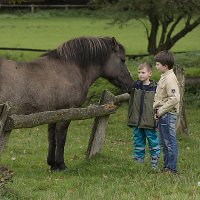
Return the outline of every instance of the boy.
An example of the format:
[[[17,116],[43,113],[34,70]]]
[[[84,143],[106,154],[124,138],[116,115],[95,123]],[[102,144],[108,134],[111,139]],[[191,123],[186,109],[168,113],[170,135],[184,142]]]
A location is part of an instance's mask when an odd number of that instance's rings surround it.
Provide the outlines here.
[[[145,153],[146,137],[149,145],[150,155],[150,160],[152,169],[157,169],[158,158],[160,154],[160,150],[156,133],[156,129],[154,115],[155,114],[153,108],[154,97],[156,89],[156,82],[150,79],[152,72],[152,68],[151,64],[147,63],[139,64],[138,70],[138,74],[139,80],[134,82],[132,91],[130,95],[129,107],[128,112],[128,126],[133,127],[133,147],[134,145],[133,154],[133,158],[136,162],[143,163],[144,161]]]
[[[158,120],[158,130],[159,140],[160,144],[163,149],[164,159],[164,166],[162,171],[165,171],[174,174],[178,173],[176,168],[178,151],[176,139],[176,133],[175,126],[177,117],[179,110],[179,105],[180,97],[178,83],[177,79],[173,71],[174,60],[173,56],[170,52],[166,51],[160,51],[155,57],[156,66],[157,70],[161,73],[161,77],[159,81],[154,100],[153,108],[154,108],[156,112],[155,119]]]

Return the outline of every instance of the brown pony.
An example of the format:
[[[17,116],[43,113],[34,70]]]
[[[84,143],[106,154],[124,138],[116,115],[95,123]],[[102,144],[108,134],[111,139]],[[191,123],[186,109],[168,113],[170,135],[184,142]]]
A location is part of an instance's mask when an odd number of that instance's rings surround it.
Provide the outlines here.
[[[17,62],[4,59],[0,61],[0,104],[10,100],[14,106],[13,114],[28,114],[37,112],[54,110],[81,106],[85,100],[90,86],[97,78],[101,77],[105,78],[118,87],[127,91],[130,87],[133,81],[129,73],[125,64],[125,52],[123,46],[113,38],[80,37],[64,43],[54,50],[41,56],[40,58],[30,62]],[[67,131],[70,121],[66,122],[54,123],[48,125],[48,140],[49,144],[48,151],[47,163],[51,166],[51,170],[65,170],[66,166],[64,162],[64,149]]]

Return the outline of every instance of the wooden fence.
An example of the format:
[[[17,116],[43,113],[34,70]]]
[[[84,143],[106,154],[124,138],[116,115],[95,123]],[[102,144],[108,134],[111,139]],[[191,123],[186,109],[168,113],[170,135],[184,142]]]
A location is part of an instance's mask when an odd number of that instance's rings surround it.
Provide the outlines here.
[[[87,156],[89,158],[97,152],[99,152],[103,144],[105,136],[105,132],[109,115],[115,113],[118,107],[117,104],[123,101],[127,101],[129,97],[129,94],[123,94],[116,97],[108,91],[105,90],[102,94],[100,101],[100,105],[94,105],[84,108],[77,108],[63,109],[55,111],[50,111],[35,113],[28,115],[10,115],[12,109],[12,105],[9,101],[4,104],[0,105],[0,153],[1,153],[7,140],[7,137],[13,129],[28,128],[33,127],[44,124],[52,123],[69,120],[81,120],[95,117],[94,122],[93,128],[88,147],[88,151]]]
[[[60,9],[64,9],[66,10],[70,8],[89,8],[89,6],[87,5],[71,5],[67,4],[63,5],[40,5],[36,4],[38,5],[33,4],[29,5],[20,5],[22,4],[16,5],[4,4],[0,4],[0,8],[16,8],[23,9],[21,8],[25,9],[24,8],[30,9],[31,13],[34,13],[37,8],[46,9],[55,9],[53,8]]]
[[[108,123],[109,115],[114,113],[118,110],[119,103],[129,100],[129,94],[126,93],[121,95],[115,96],[109,91],[105,90],[102,94],[98,105],[94,105],[83,108],[77,108],[63,109],[55,111],[50,111],[35,113],[28,115],[10,115],[12,108],[12,106],[10,102],[0,105],[0,154],[3,149],[6,142],[7,137],[13,129],[28,128],[33,127],[44,124],[52,123],[69,120],[82,120],[90,118],[95,118],[94,121],[93,126],[88,145],[87,153],[86,157],[90,158],[94,155],[101,150],[105,139],[106,128]],[[182,67],[178,66],[174,69],[177,75],[180,85],[181,100],[180,107],[180,114],[178,120],[178,130],[182,133],[187,134],[187,128],[185,111],[183,95],[184,93],[184,86],[185,82],[184,75],[184,71]]]

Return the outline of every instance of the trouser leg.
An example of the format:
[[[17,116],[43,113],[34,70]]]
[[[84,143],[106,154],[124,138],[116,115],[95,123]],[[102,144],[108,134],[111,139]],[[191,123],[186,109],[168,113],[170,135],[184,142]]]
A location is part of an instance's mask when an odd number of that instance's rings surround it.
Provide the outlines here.
[[[144,132],[143,129],[137,128],[139,127],[134,127],[133,130],[133,158],[137,161],[142,162],[144,161],[145,153],[146,137]]]
[[[163,137],[162,138],[162,142],[161,143],[163,147],[164,159],[164,167],[168,168],[173,171],[176,171],[177,158],[178,152],[178,148],[176,140],[175,124],[176,122],[176,115],[168,113],[165,114],[159,118],[159,136]]]
[[[150,160],[152,167],[156,167],[158,162],[158,160],[160,156],[160,149],[157,135],[155,130],[153,129],[145,129],[145,133],[148,141],[150,154]]]

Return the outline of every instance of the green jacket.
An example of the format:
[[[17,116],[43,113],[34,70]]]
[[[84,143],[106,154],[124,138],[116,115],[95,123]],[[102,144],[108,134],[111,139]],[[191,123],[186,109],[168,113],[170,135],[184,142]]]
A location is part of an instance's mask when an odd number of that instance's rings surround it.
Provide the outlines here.
[[[143,86],[142,82],[138,80],[134,82],[132,90],[130,94],[129,106],[128,111],[128,123],[127,125],[131,127],[135,126],[141,128],[151,129],[155,129],[156,128],[156,124],[154,118],[154,112],[153,108],[154,98],[156,90],[157,85],[155,81],[151,80],[150,85],[146,86]]]

